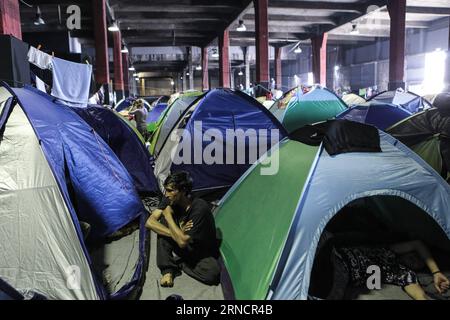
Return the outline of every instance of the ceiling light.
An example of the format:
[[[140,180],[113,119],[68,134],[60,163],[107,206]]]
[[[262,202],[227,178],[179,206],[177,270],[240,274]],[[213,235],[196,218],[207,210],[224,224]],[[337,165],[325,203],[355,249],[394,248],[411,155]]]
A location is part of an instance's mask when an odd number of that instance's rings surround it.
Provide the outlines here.
[[[294,53],[302,53],[302,50],[298,45],[294,51]]]
[[[36,19],[34,21],[34,25],[44,25],[45,23],[45,21],[43,20],[41,16],[41,12],[39,6],[37,6],[36,15]]]
[[[171,80],[171,85],[173,86],[175,84],[173,80]]]
[[[185,74],[188,76],[191,74],[188,72]]]
[[[133,75],[134,77],[138,77],[138,73],[134,73]]]
[[[238,74],[238,76],[242,76],[243,74],[244,73],[240,70]]]
[[[119,27],[117,26],[116,22],[112,22],[114,23],[108,27],[108,30],[112,32],[116,32],[120,31]]]
[[[122,50],[120,51],[123,53],[129,53],[129,52],[126,46],[123,46]]]
[[[246,31],[246,26],[244,24],[243,20],[239,20],[239,24],[237,28],[235,29],[238,31],[242,31],[240,32]]]
[[[128,70],[131,71],[135,71],[136,70],[133,65],[132,67],[131,65],[131,68],[130,66]]]
[[[196,69],[198,71],[202,70],[202,68],[200,65],[196,66],[195,70]]]
[[[350,32],[351,35],[357,35],[359,34],[359,30],[357,29],[357,25],[355,24],[352,25],[352,30]]]

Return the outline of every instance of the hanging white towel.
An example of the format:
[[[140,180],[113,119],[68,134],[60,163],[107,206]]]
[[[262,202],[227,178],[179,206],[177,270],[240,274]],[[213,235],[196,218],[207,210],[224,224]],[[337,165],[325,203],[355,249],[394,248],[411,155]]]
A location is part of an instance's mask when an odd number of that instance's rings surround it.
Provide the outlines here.
[[[41,91],[44,92],[46,92],[45,84],[41,79],[36,76],[36,88]]]
[[[28,53],[28,61],[33,64],[42,69],[47,69],[51,68],[51,64],[53,57],[50,55],[37,49],[32,46],[30,46]]]
[[[52,95],[66,102],[68,102],[86,105],[88,101],[90,85],[91,81],[92,69],[91,65],[76,63],[57,58],[52,58],[53,80]]]

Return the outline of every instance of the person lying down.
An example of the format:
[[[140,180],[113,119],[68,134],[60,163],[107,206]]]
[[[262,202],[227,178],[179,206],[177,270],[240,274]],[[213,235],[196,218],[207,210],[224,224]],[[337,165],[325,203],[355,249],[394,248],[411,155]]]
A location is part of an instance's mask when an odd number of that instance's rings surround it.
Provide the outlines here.
[[[382,284],[388,284],[400,286],[413,300],[427,300],[431,299],[426,293],[419,282],[416,272],[417,272],[427,267],[433,277],[434,287],[438,294],[442,294],[446,293],[450,286],[449,280],[441,271],[437,263],[432,256],[430,252],[423,242],[416,240],[417,241],[404,242],[382,247],[365,246],[333,248],[331,257],[335,270],[335,275],[339,273],[339,279],[335,279],[333,283],[333,287],[327,299],[343,299],[345,295],[345,291],[348,285],[355,287],[367,287],[367,281],[373,273],[368,272],[370,266],[374,266],[379,267]]]

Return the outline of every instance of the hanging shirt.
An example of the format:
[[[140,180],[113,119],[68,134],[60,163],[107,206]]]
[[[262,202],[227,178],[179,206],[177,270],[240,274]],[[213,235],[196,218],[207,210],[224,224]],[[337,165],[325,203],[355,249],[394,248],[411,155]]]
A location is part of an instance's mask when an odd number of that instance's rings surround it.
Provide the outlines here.
[[[31,46],[30,47],[28,53],[28,61],[33,64],[42,69],[47,69],[51,68],[51,65],[53,58],[52,56],[35,48]]]
[[[52,59],[53,81],[52,96],[57,98],[66,102],[81,104],[85,106],[88,102],[92,71],[92,65],[76,63],[57,58]]]

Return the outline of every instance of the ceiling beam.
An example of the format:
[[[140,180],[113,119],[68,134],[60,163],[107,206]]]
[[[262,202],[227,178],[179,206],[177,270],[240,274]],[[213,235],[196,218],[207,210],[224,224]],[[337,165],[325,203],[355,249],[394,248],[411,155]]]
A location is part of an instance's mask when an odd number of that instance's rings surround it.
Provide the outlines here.
[[[176,13],[190,14],[201,13],[231,13],[235,11],[235,6],[230,5],[200,6],[176,5],[144,5],[126,4],[121,3],[111,6],[116,12],[122,14],[122,13],[147,12],[151,13],[155,12]]]
[[[176,30],[173,34],[172,30],[153,30],[149,31],[137,30],[123,30],[122,33],[122,38],[126,38],[143,37],[147,38],[152,37],[173,37],[177,38],[178,37],[205,37],[212,36],[216,34],[216,32],[211,30]]]
[[[132,19],[139,20],[153,21],[155,19],[173,19],[178,20],[184,18],[188,18],[194,20],[223,20],[224,16],[223,12],[193,12],[188,14],[179,12],[156,11],[148,12],[143,11],[141,12],[130,12],[116,11],[116,19],[121,20],[128,20]]]
[[[174,19],[171,24],[152,23],[154,22],[138,23],[134,22],[130,23],[121,23],[120,26],[121,30],[125,31],[134,30],[139,30],[143,31],[144,30],[148,31],[150,30],[167,31],[167,34],[170,35],[172,30],[188,31],[189,30],[196,31],[205,29],[205,23],[200,22],[184,23],[177,23]],[[208,23],[208,29],[211,30],[217,30],[217,28],[223,25],[223,23]],[[149,37],[151,36],[149,33]]]
[[[407,13],[424,14],[438,15],[442,16],[446,16],[450,15],[450,8],[448,7],[423,7],[407,6],[406,11]]]
[[[292,21],[305,22],[311,22],[321,24],[327,24],[336,25],[336,22],[331,18],[323,16],[316,16],[294,15],[296,14],[288,15],[279,15],[269,14],[269,24],[273,23],[274,22]],[[246,25],[248,21],[255,21],[255,15],[253,14],[246,14],[243,18]]]
[[[362,13],[366,8],[366,6],[362,4],[351,2],[337,2],[315,1],[290,1],[281,0],[277,1],[271,1],[269,4],[269,8],[280,8],[299,9],[322,10],[338,12]]]

